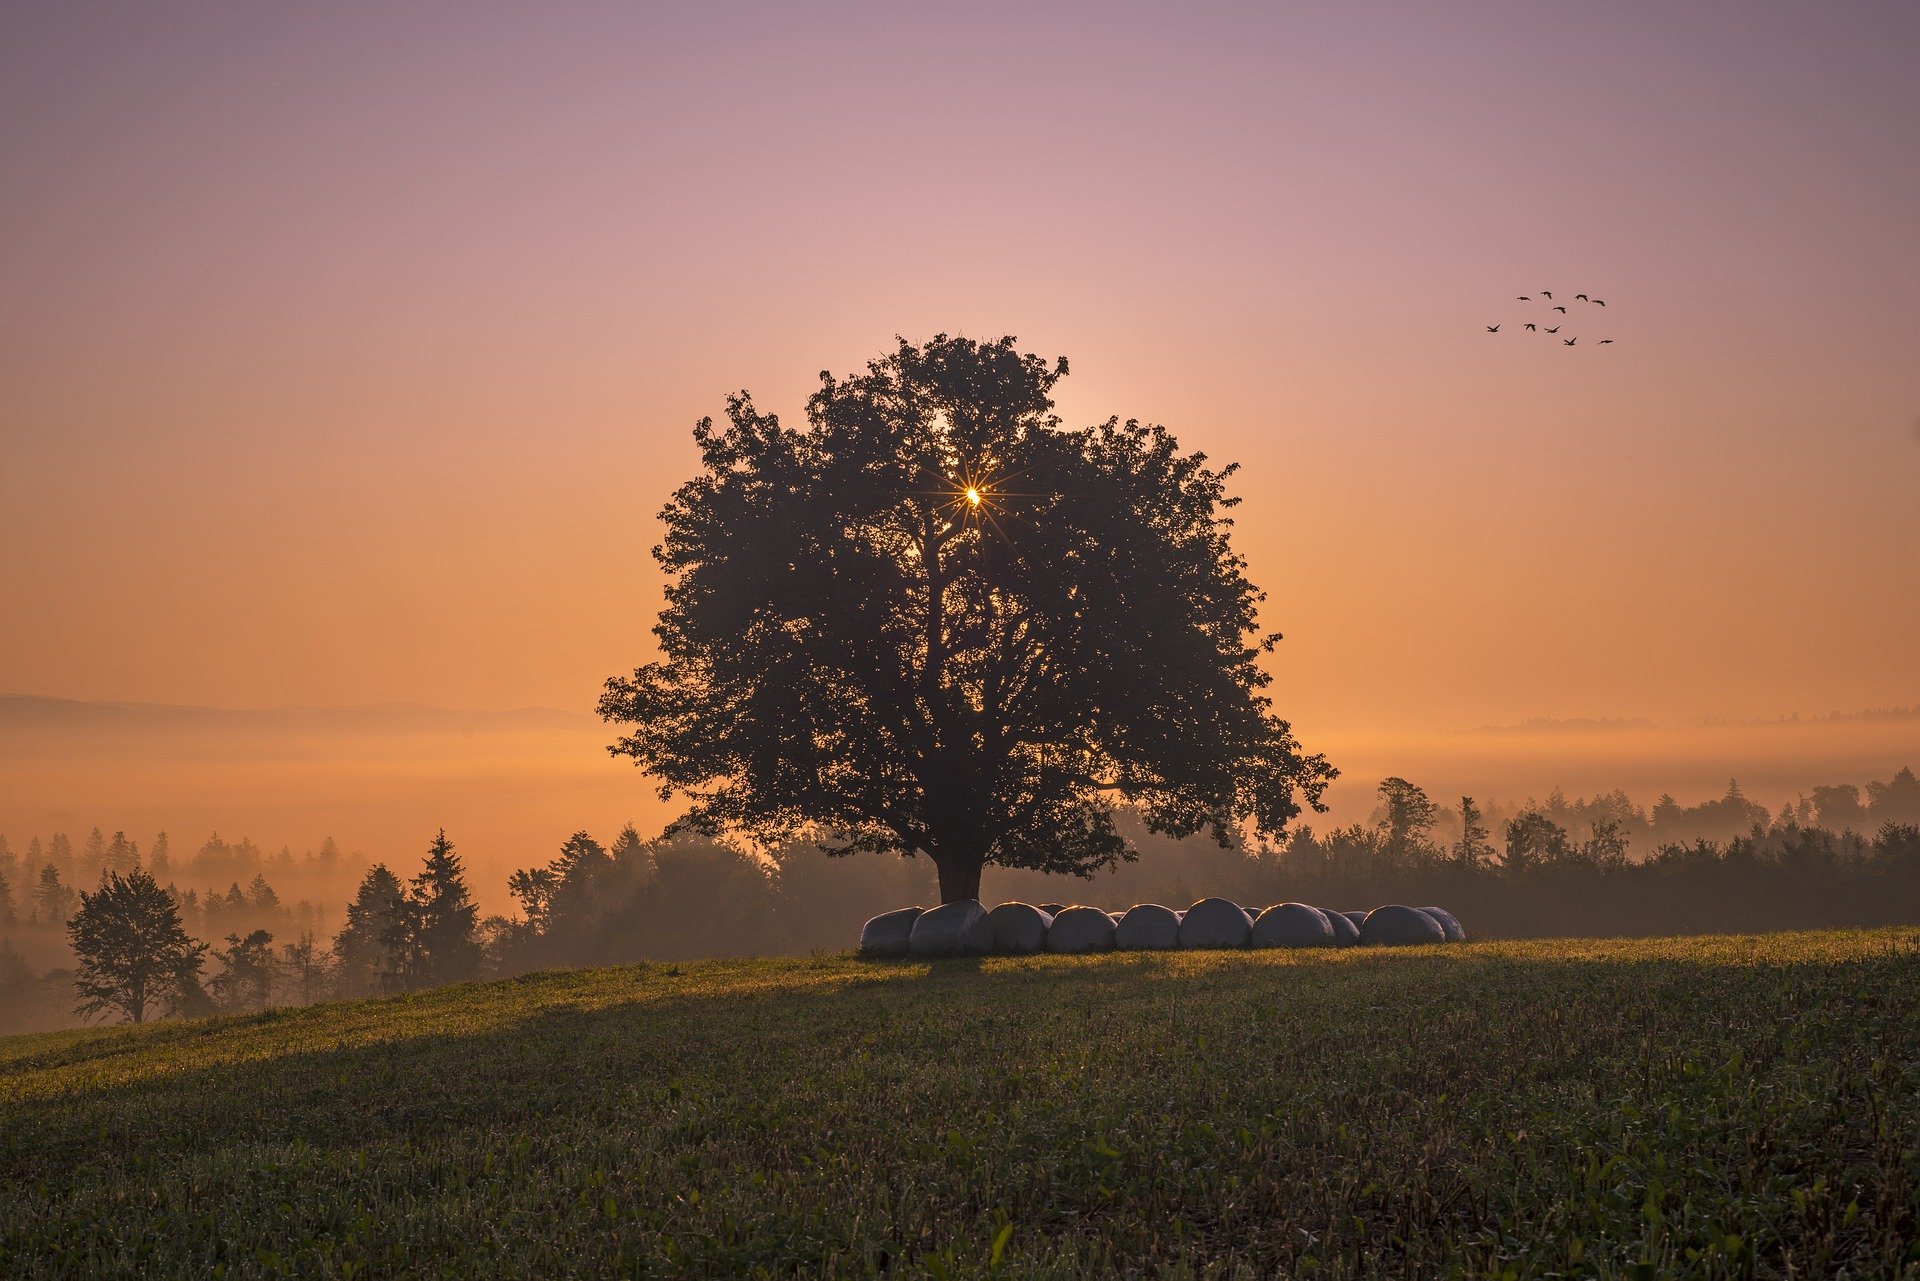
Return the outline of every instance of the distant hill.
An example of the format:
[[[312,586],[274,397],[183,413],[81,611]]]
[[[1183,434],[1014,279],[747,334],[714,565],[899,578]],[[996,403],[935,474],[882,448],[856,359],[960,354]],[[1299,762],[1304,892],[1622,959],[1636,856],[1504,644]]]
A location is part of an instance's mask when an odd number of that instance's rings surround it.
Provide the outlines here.
[[[83,701],[30,695],[0,695],[0,742],[13,733],[261,733],[453,733],[565,728],[598,723],[590,714],[543,707],[530,707],[497,711],[440,708],[423,704],[401,703],[333,707],[292,706],[264,709],[237,709],[128,702]]]

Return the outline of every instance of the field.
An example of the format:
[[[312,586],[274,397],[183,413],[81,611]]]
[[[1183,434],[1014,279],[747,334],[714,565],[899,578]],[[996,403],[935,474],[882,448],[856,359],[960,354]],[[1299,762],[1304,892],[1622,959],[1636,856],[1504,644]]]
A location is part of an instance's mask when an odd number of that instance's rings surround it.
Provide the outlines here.
[[[0,1039],[0,1275],[393,1275],[1355,1276],[1920,1276],[1920,930],[1674,940],[1484,944],[1394,952],[1179,954],[873,965],[839,957],[585,970],[244,1017]]]

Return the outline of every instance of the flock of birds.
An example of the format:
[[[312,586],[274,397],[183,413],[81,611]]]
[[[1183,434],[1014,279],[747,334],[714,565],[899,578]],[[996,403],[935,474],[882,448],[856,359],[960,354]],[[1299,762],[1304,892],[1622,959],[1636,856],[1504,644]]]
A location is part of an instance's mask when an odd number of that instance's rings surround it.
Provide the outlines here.
[[[1523,325],[1524,331],[1539,332],[1557,336],[1562,325],[1558,323],[1550,327],[1534,322],[1528,322]],[[1608,304],[1603,300],[1583,293],[1574,295],[1574,301],[1604,308]],[[1551,291],[1541,290],[1538,298],[1551,303],[1554,296]],[[1576,346],[1578,335],[1561,339],[1562,344],[1569,347]],[[1501,332],[1502,324],[1486,325],[1486,331],[1491,334]],[[1567,305],[1554,305],[1551,310],[1564,316],[1568,311]],[[1517,301],[1530,302],[1535,300],[1533,295],[1518,296]],[[1612,338],[1598,340],[1598,345],[1606,345],[1615,342]]]

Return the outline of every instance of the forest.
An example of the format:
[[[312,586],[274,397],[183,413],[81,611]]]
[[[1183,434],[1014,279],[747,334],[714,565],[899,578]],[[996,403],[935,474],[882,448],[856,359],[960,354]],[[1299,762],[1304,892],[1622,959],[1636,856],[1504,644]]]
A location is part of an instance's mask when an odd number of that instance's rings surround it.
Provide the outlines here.
[[[513,912],[482,915],[453,842],[440,833],[416,870],[343,853],[332,839],[301,855],[214,836],[180,857],[162,832],[143,849],[123,832],[31,836],[20,849],[0,835],[0,1033],[73,1025],[90,971],[72,947],[89,898],[106,904],[108,887],[151,882],[156,910],[177,925],[182,958],[150,1010],[157,1014],[236,1013],[553,968],[637,961],[846,951],[867,916],[935,896],[926,860],[823,856],[812,844],[759,852],[693,836],[648,841],[630,824],[606,843],[581,830],[507,879]],[[1920,912],[1920,780],[1906,767],[1885,781],[1820,786],[1771,812],[1731,783],[1722,795],[1688,806],[1665,794],[1647,808],[1618,791],[1572,800],[1559,793],[1515,804],[1441,803],[1404,778],[1382,780],[1370,820],[1320,832],[1303,825],[1269,848],[1157,837],[1134,815],[1121,820],[1140,857],[1088,880],[994,868],[986,886],[994,900],[1089,901],[1111,909],[1149,900],[1176,906],[1215,894],[1255,907],[1291,899],[1346,909],[1393,901],[1446,904],[1478,938],[1711,933],[1912,922]],[[108,1000],[93,1017],[132,1017]]]

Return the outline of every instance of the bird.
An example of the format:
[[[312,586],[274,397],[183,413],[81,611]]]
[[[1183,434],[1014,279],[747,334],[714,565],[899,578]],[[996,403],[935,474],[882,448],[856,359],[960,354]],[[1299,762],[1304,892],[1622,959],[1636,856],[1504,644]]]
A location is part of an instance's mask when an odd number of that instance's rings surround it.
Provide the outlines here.
[[[1516,300],[1521,301],[1529,301],[1531,300],[1529,296],[1518,296]]]
[[[1577,337],[1573,338],[1570,338],[1563,340],[1564,345],[1573,346],[1577,341]]]
[[[1551,292],[1542,290],[1544,291],[1540,291],[1543,297],[1550,300],[1553,296]]]
[[[1533,323],[1526,323],[1524,327],[1527,331],[1536,331],[1536,325]]]
[[[1583,301],[1588,301],[1588,295],[1584,294],[1576,294],[1576,300]]]
[[[1599,344],[1603,345],[1612,343],[1616,340],[1608,339],[1603,340],[1598,340]]]
[[[1498,333],[1500,326],[1498,325],[1485,327],[1488,333]]]
[[[1551,334],[1557,334],[1559,326],[1555,326],[1545,329],[1545,332]]]
[[[1563,314],[1568,310],[1563,306],[1557,306],[1552,309]]]
[[[1596,298],[1591,300],[1595,305],[1604,306],[1606,305],[1605,301]]]

